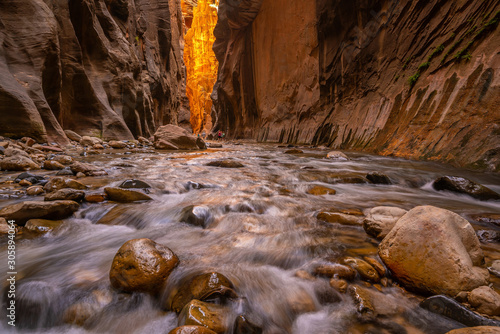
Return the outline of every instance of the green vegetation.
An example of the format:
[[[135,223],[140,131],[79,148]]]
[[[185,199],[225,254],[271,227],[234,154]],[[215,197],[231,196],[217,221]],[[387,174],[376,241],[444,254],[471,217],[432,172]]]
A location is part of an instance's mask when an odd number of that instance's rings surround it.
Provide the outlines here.
[[[440,45],[434,49],[428,57],[427,59],[429,63],[434,57],[435,57],[444,51],[445,47],[444,48],[444,44],[442,44]]]
[[[464,55],[463,54],[462,59],[468,60],[466,61],[470,61],[472,59],[472,55],[469,53],[468,53]]]
[[[412,57],[408,57],[404,62],[402,69],[405,70],[410,62],[411,60],[415,58],[413,55]]]
[[[420,73],[418,70],[413,76],[409,77],[408,82],[410,85],[410,87],[413,87],[419,78],[420,77]]]
[[[422,71],[426,69],[430,66],[430,62],[428,61],[426,62],[425,62],[419,65],[418,70],[418,71]]]

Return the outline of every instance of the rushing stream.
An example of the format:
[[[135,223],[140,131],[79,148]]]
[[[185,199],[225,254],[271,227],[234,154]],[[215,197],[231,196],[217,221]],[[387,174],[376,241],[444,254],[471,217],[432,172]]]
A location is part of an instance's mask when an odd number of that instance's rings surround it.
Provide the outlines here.
[[[39,325],[36,329],[23,328],[20,319],[15,331],[2,319],[0,332],[81,333],[167,333],[177,325],[177,314],[161,310],[173,286],[192,274],[214,271],[222,273],[232,281],[239,297],[230,302],[232,320],[242,313],[268,333],[320,334],[328,333],[443,333],[461,325],[421,309],[417,306],[421,299],[395,286],[368,288],[381,291],[380,299],[388,313],[382,320],[367,322],[357,316],[356,306],[349,294],[335,293],[326,279],[309,280],[295,276],[298,270],[308,271],[316,265],[348,256],[377,258],[377,241],[366,234],[361,226],[347,226],[319,221],[315,215],[322,210],[346,210],[357,212],[377,206],[397,206],[408,210],[418,205],[434,205],[468,217],[474,214],[500,213],[500,202],[481,202],[470,197],[432,190],[431,183],[435,178],[445,175],[465,176],[500,193],[500,176],[459,170],[433,163],[416,162],[349,152],[350,161],[334,161],[324,158],[328,150],[303,148],[304,154],[284,154],[286,148],[248,143],[244,145],[226,144],[223,148],[197,152],[148,152],[129,154],[124,150],[106,150],[107,154],[82,158],[74,151],[74,157],[104,168],[110,175],[78,179],[96,191],[110,185],[115,186],[128,179],[139,179],[151,185],[150,195],[155,201],[131,204],[101,203],[92,204],[84,203],[74,217],[66,220],[61,227],[40,237],[20,239],[17,246],[17,300],[30,300],[32,305],[45,305],[26,310],[25,320]],[[125,241],[138,238],[149,238],[170,248],[180,258],[180,264],[170,275],[166,291],[156,299],[143,294],[130,295],[113,292],[109,283],[109,271],[114,255]],[[105,305],[85,328],[64,324],[62,317],[68,306],[97,297]],[[4,183],[20,173],[0,173],[0,207],[17,202],[33,199],[17,192],[21,187]],[[199,205],[198,210],[205,211],[209,224],[205,229],[180,222],[184,207]],[[342,183],[375,171],[389,175],[393,185]],[[231,169],[205,166],[208,162],[217,159],[233,159],[244,164],[245,168]],[[487,264],[500,258],[500,246],[494,243],[482,244]],[[337,190],[335,195],[312,196],[306,191],[315,185],[324,185]],[[0,267],[2,282],[6,282],[7,264],[2,260]],[[491,225],[475,225],[476,229],[496,229]],[[500,287],[500,280],[491,276],[496,288]],[[49,171],[37,171],[41,175],[55,175]],[[190,181],[204,185],[200,190]],[[3,238],[1,252],[7,252]]]

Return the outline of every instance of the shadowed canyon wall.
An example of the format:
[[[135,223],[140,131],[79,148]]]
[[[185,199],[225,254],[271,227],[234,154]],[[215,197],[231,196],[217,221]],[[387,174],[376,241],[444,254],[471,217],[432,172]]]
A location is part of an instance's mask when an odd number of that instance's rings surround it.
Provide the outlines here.
[[[212,94],[215,106],[213,131],[224,130],[230,137],[294,143],[308,143],[410,158],[446,161],[455,165],[488,170],[500,170],[500,33],[498,28],[500,4],[496,1],[437,0],[427,1],[363,0],[343,1],[337,0],[293,1],[277,0],[221,0],[214,48],[219,64],[218,79]]]
[[[0,4],[0,135],[13,136],[30,136],[43,141],[67,142],[63,129],[73,130],[82,135],[92,135],[110,139],[131,139],[138,136],[150,136],[158,126],[169,123],[189,124],[189,111],[181,108],[181,97],[185,95],[185,81],[181,47],[183,30],[180,0],[3,0]]]

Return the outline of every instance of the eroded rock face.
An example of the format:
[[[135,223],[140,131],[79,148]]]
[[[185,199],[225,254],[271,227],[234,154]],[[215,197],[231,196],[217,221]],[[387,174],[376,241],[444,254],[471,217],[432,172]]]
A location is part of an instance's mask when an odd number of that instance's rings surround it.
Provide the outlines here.
[[[488,270],[483,268],[484,260],[483,253],[473,228],[465,219],[454,213],[446,210],[430,206],[420,206],[411,210],[400,219],[379,246],[379,256],[397,279],[407,287],[421,292],[454,296],[463,291],[470,291],[482,285],[487,285],[489,278]]]
[[[474,2],[432,1],[424,2],[386,0],[372,1],[356,0],[348,2],[337,0],[291,1],[281,0],[250,0],[246,1],[220,0],[218,23],[214,31],[216,38],[214,50],[220,64],[217,81],[212,96],[214,100],[214,131],[225,130],[229,138],[251,138],[263,141],[272,141],[309,143],[343,149],[352,149],[416,159],[427,159],[447,161],[457,165],[493,170],[500,170],[500,149],[499,124],[492,111],[498,109],[497,97],[500,87],[495,77],[499,69],[497,55],[500,37],[498,22],[483,30],[486,24],[493,21],[498,9],[496,1]],[[410,77],[418,78],[410,84]],[[460,51],[458,59],[453,57]]]
[[[185,81],[181,52],[183,30],[180,4],[179,0],[86,0],[55,2],[36,0],[17,1],[7,0],[0,3],[0,19],[2,27],[0,43],[0,135],[34,138],[40,142],[53,142],[68,143],[68,136],[75,141],[81,135],[98,136],[107,139],[129,139],[141,135],[148,137],[162,124],[176,123]],[[76,133],[64,133],[63,128]]]
[[[110,272],[110,278],[111,284],[116,290],[127,292],[145,292],[156,293],[160,291],[172,270],[178,265],[179,260],[175,254],[168,248],[149,239],[134,239],[127,242],[121,246],[114,258]]]

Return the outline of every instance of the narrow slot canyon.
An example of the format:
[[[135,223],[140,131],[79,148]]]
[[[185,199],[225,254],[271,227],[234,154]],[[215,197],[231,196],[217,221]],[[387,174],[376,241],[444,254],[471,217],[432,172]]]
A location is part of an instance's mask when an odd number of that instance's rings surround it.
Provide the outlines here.
[[[183,57],[186,68],[186,93],[189,100],[190,112],[190,121],[192,128],[194,134],[204,133],[209,134],[212,127],[212,121],[211,117],[212,109],[212,102],[211,95],[217,76],[218,62],[212,49],[215,39],[213,32],[217,22],[217,9],[219,4],[219,0],[200,0],[194,1],[182,0],[182,10],[185,24],[187,31],[184,37],[184,55]]]

